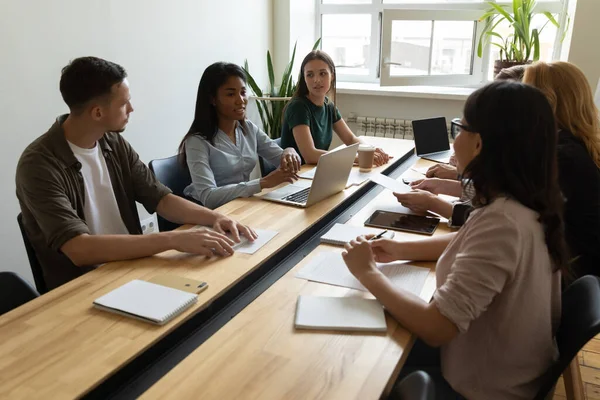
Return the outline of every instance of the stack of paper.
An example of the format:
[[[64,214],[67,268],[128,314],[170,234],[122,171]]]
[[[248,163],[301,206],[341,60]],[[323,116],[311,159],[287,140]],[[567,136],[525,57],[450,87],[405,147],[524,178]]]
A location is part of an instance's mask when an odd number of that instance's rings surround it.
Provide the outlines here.
[[[297,272],[296,277],[302,279],[365,291],[368,291],[349,271],[342,258],[341,253],[329,252],[321,252],[310,263]],[[430,270],[425,268],[408,265],[400,262],[393,262],[395,263],[378,264],[378,268],[390,279],[394,286],[408,291],[418,296],[422,290]]]

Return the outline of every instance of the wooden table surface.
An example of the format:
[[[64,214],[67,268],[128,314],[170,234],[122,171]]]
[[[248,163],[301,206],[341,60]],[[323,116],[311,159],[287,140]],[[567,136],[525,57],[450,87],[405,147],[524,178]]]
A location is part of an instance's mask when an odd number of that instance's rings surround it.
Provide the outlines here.
[[[150,257],[134,260],[108,263],[0,317],[0,397],[15,399],[44,398],[74,398],[84,395],[193,315],[203,309],[288,243],[336,208],[359,187],[353,186],[306,209],[263,201],[256,197],[235,200],[218,209],[229,216],[253,227],[278,231],[278,235],[254,255],[236,254],[227,258],[207,258],[173,251],[169,251]],[[92,305],[93,300],[134,279],[148,279],[155,275],[169,273],[209,282],[209,288],[199,295],[198,303],[164,326],[155,326],[144,322],[95,309]],[[384,147],[388,153],[400,158],[415,147],[412,141],[378,138],[366,138],[369,142]]]
[[[389,390],[401,368],[414,341],[414,336],[398,325],[392,317],[386,313],[388,331],[384,334],[370,334],[335,331],[317,331],[295,330],[294,323],[297,295],[353,296],[372,297],[369,293],[307,281],[295,277],[296,272],[310,261],[317,253],[325,251],[342,251],[341,247],[321,244],[312,253],[280,279],[147,391],[143,394],[142,399],[189,399],[193,398],[214,399],[376,399]],[[389,190],[385,190],[353,217],[347,224],[361,226],[372,212],[379,209],[402,212],[403,208]],[[435,262],[410,263],[414,265],[432,268],[420,296],[428,302],[435,291]],[[395,240],[424,238],[420,235],[396,232]],[[443,219],[435,233],[437,235],[451,232]],[[418,160],[418,166],[429,165],[426,160]],[[409,169],[404,176],[415,175]]]

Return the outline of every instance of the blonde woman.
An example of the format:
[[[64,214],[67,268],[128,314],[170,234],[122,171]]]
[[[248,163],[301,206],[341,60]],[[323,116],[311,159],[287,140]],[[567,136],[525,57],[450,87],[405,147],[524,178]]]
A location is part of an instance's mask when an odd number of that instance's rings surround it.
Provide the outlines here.
[[[573,64],[565,62],[555,62],[549,63],[539,62],[526,68],[523,82],[538,88],[546,95],[553,109],[558,127],[558,145],[557,150],[560,187],[565,198],[565,234],[571,253],[573,270],[577,276],[588,274],[599,275],[600,269],[600,127],[598,110],[594,104],[592,91],[583,72]]]

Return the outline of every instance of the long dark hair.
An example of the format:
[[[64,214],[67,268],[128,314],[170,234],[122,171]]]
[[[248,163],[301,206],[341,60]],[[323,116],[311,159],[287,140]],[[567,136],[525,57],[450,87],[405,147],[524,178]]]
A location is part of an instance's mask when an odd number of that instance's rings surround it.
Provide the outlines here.
[[[214,138],[218,131],[218,124],[219,120],[216,108],[213,102],[219,88],[232,76],[241,78],[244,83],[248,82],[246,76],[242,68],[235,64],[222,62],[216,62],[206,68],[199,83],[196,102],[194,119],[187,133],[183,138],[179,146],[179,160],[181,164],[187,168],[186,162],[185,143],[188,138],[195,135],[202,137],[214,145]],[[245,120],[241,120],[240,122],[243,132],[247,132]]]
[[[477,90],[467,99],[464,109],[464,117],[471,132],[477,132],[481,136],[482,144],[481,152],[465,167],[464,176],[473,183],[476,192],[473,200],[474,206],[486,206],[499,194],[507,195],[529,208],[537,212],[545,234],[545,241],[555,269],[561,269],[568,273],[566,269],[568,256],[563,230],[563,200],[558,183],[557,160],[557,129],[551,106],[541,91],[528,85],[511,81],[497,81]]]
[[[335,103],[336,91],[336,76],[335,65],[333,61],[329,55],[323,51],[319,50],[313,50],[303,59],[300,70],[299,74],[298,83],[293,97],[306,97],[309,93],[309,92],[304,76],[304,70],[307,63],[314,60],[320,60],[326,63],[328,66],[332,75],[332,80],[330,89],[329,93],[332,93],[333,103]]]

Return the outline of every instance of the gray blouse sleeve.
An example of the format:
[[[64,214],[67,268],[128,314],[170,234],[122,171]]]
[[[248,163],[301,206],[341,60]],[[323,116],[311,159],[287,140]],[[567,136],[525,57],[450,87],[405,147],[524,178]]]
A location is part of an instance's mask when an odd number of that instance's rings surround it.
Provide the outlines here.
[[[274,166],[279,167],[281,162],[281,158],[283,151],[283,149],[263,131],[250,121],[247,121],[249,128],[254,131],[256,136],[257,142],[257,149],[258,155],[262,157]]]
[[[185,142],[186,154],[188,167],[192,178],[192,193],[187,193],[210,209],[214,209],[236,198],[243,197],[249,197],[261,191],[260,183],[260,179],[235,184],[231,184],[219,187],[216,184],[212,168],[210,162],[210,143],[202,138],[196,137],[191,137]],[[215,169],[220,167],[216,164]]]

